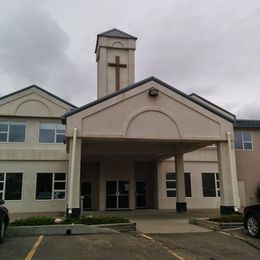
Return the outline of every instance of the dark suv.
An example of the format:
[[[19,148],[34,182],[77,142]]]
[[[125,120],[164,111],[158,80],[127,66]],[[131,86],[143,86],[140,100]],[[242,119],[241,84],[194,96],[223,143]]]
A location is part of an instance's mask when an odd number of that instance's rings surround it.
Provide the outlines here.
[[[254,237],[260,237],[260,204],[256,204],[244,208],[244,226],[247,230],[250,235]]]
[[[9,218],[8,211],[6,207],[2,206],[4,203],[4,201],[2,200],[0,200],[0,243],[3,242],[4,237],[7,227],[9,223]]]

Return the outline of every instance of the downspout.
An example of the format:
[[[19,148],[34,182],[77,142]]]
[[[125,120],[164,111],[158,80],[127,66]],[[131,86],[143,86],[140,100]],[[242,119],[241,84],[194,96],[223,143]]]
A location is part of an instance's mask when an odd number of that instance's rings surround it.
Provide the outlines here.
[[[238,209],[240,206],[240,200],[238,190],[238,184],[236,172],[235,158],[234,157],[231,140],[231,134],[228,130],[227,134],[228,144],[228,148],[230,163],[231,168],[230,166],[231,175],[232,179],[233,193],[235,205],[235,210],[238,211]]]
[[[68,208],[68,215],[70,216],[72,213],[72,208],[73,190],[74,177],[75,171],[75,160],[76,150],[77,132],[77,128],[74,128],[73,131],[72,152],[71,159],[70,177],[69,188]]]

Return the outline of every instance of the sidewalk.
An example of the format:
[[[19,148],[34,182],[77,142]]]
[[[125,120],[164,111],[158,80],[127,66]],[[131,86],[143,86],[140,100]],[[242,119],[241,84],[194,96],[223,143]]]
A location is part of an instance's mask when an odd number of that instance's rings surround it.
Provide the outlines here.
[[[208,232],[212,231],[212,230],[199,226],[193,224],[189,224],[189,218],[205,218],[217,216],[219,215],[219,210],[190,210],[184,213],[178,213],[174,210],[168,210],[146,209],[141,210],[127,211],[103,211],[105,212],[98,211],[94,211],[84,212],[84,215],[101,216],[110,216],[114,215],[127,218],[133,223],[136,223],[138,232],[151,234],[154,233],[187,233],[204,232]]]
[[[143,233],[185,233],[204,232],[208,232],[212,230],[192,224],[189,224],[189,218],[205,218],[214,217],[219,215],[219,210],[212,209],[206,210],[188,210],[188,212],[182,213],[178,213],[174,210],[168,210],[146,209],[142,209],[138,210],[114,211],[85,211],[83,216],[117,216],[124,217],[129,219],[131,223],[136,223],[137,231]],[[47,216],[60,217],[65,213],[26,213],[24,214],[20,213],[18,214],[11,214],[11,220],[19,218],[24,218],[30,216]]]

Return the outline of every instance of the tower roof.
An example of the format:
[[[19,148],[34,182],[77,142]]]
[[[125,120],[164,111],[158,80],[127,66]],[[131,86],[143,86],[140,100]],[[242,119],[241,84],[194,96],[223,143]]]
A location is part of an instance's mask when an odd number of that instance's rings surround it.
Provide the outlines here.
[[[107,31],[106,31],[97,35],[96,47],[95,48],[95,54],[97,51],[98,41],[99,37],[106,37],[115,38],[130,39],[137,40],[137,37],[133,36],[122,31],[115,28],[112,29]]]
[[[115,28],[104,32],[97,35],[98,37],[101,36],[109,37],[120,38],[135,39],[136,41],[137,37],[133,36],[122,31]]]

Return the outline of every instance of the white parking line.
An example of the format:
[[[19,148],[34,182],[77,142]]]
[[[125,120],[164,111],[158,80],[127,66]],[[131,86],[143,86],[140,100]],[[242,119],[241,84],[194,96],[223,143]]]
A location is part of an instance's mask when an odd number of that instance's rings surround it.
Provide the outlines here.
[[[154,242],[158,244],[170,254],[174,256],[179,260],[185,260],[185,258],[184,258],[181,256],[180,256],[172,250],[165,246],[160,242],[155,240],[151,237],[145,234],[141,233],[139,235],[144,238]]]

